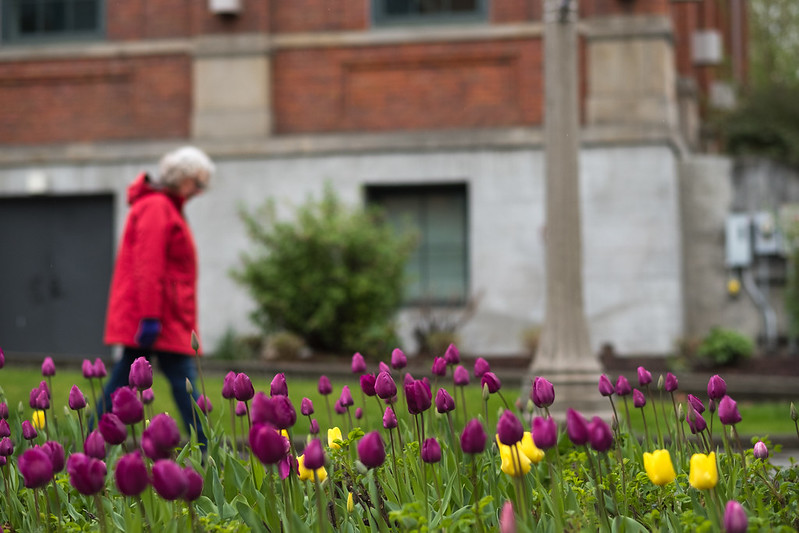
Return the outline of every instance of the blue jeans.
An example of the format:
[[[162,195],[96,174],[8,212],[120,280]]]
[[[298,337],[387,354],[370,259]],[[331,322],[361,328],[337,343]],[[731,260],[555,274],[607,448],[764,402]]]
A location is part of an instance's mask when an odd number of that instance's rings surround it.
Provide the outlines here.
[[[103,393],[105,402],[98,402],[97,411],[97,420],[102,414],[104,405],[112,406],[110,395],[118,388],[129,385],[130,368],[135,359],[142,356],[152,363],[153,356],[157,356],[159,368],[169,381],[173,397],[182,418],[186,431],[190,433],[190,429],[193,424],[193,413],[194,405],[200,396],[196,383],[196,367],[193,357],[180,354],[165,352],[157,352],[145,349],[125,347],[121,359],[115,364],[105,385]],[[204,448],[207,443],[202,427],[198,422],[196,428],[198,440]],[[186,390],[186,378],[191,382],[193,391],[191,400]]]

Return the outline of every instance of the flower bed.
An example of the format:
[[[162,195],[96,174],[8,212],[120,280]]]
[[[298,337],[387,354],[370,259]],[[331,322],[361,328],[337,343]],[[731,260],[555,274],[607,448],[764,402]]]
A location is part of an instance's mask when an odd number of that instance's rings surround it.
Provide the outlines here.
[[[649,531],[793,531],[799,528],[799,468],[770,465],[770,442],[741,443],[735,427],[742,418],[720,375],[709,379],[706,398],[689,395],[685,404],[674,401],[679,381],[670,373],[654,384],[648,371],[639,367],[637,389],[621,376],[614,382],[603,374],[596,394],[606,397],[614,412],[612,423],[568,409],[565,421],[558,423],[548,415],[557,391],[544,377],[535,378],[529,401],[506,402],[501,383],[485,360],[478,358],[470,372],[462,364],[454,345],[431,365],[430,377],[414,378],[404,371],[407,361],[399,349],[373,375],[358,353],[352,359],[353,381],[335,391],[326,376],[319,377],[318,397],[302,399],[298,413],[290,400],[285,375],[277,373],[268,391],[255,391],[247,374],[230,372],[222,383],[221,398],[202,396],[194,411],[208,438],[207,447],[198,443],[195,434],[182,446],[176,421],[167,414],[150,412],[152,370],[144,358],[136,363],[135,387],[118,390],[111,409],[90,432],[86,411],[94,407],[75,383],[63,413],[53,413],[47,378],[56,372],[51,359],[41,366],[45,380],[31,390],[29,406],[11,411],[4,400],[0,405],[0,467],[4,484],[0,507],[0,525],[19,531],[151,530],[262,531]],[[466,406],[464,389],[479,386],[485,402]],[[363,410],[367,404],[378,405],[384,417],[366,421]],[[633,417],[644,421],[645,434],[639,439],[629,429]],[[93,380],[104,371],[86,360],[83,374]],[[672,399],[670,409],[650,400],[656,392]],[[225,416],[208,419],[214,403],[224,406]],[[320,427],[320,420],[339,420],[338,426]],[[317,411],[322,404],[328,416],[319,418]],[[796,411],[789,409],[796,428]]]

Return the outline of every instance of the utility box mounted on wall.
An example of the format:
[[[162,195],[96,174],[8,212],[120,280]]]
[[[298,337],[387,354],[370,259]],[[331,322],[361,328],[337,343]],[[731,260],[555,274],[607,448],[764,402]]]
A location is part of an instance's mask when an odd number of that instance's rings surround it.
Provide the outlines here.
[[[751,228],[750,217],[746,214],[732,214],[727,217],[725,225],[725,258],[726,266],[730,268],[738,268],[751,266],[752,261]]]
[[[238,14],[241,9],[241,0],[208,0],[209,10],[215,14]]]
[[[717,65],[721,63],[723,59],[723,47],[721,34],[719,31],[711,29],[698,30],[693,33],[692,40],[692,57],[694,65]]]

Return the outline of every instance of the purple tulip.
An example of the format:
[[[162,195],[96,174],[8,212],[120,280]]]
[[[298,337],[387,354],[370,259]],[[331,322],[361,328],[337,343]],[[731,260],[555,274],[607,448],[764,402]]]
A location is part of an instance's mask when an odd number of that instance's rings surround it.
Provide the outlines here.
[[[371,397],[376,395],[375,387],[376,379],[376,374],[366,373],[361,375],[359,380],[361,389],[364,395]]]
[[[97,459],[104,460],[106,456],[105,440],[99,430],[94,430],[89,434],[84,442],[84,453],[89,456]]]
[[[0,419],[0,438],[10,437],[11,433],[9,424],[6,419]]]
[[[474,367],[474,376],[479,379],[484,374],[490,371],[490,366],[488,362],[483,357],[479,357],[475,360]]]
[[[314,409],[313,402],[309,398],[305,397],[301,400],[301,414],[304,416],[309,416],[314,413]]]
[[[325,455],[320,439],[312,439],[309,443],[304,452],[304,463],[305,467],[312,470],[316,470],[323,467],[325,464]]]
[[[41,371],[43,376],[48,377],[55,375],[56,371],[55,365],[52,357],[45,357],[41,367]]]
[[[737,403],[730,397],[725,395],[720,401],[718,407],[718,416],[723,425],[732,425],[736,424],[742,420],[742,418],[737,408]]]
[[[432,464],[437,463],[441,460],[442,454],[440,445],[436,438],[428,438],[423,443],[421,453],[422,460],[426,463]]]
[[[769,455],[769,452],[766,445],[762,441],[758,441],[753,448],[753,454],[755,458],[762,459],[767,459]]]
[[[237,374],[233,371],[229,371],[224,378],[223,383],[222,391],[221,393],[224,399],[231,399],[235,398],[234,386],[234,382]]]
[[[629,395],[632,391],[630,384],[626,377],[620,375],[617,380],[616,385],[615,391],[617,396],[623,397]]]
[[[484,451],[487,438],[481,422],[477,419],[472,419],[465,426],[460,438],[461,448],[463,452],[471,454],[478,454]]]
[[[346,407],[352,406],[354,403],[353,398],[350,391],[349,386],[346,385],[342,387],[340,398],[341,404]]]
[[[455,409],[455,405],[454,400],[448,392],[444,388],[440,388],[437,392],[435,399],[436,410],[440,413],[446,413],[451,411]]]
[[[365,372],[367,367],[365,361],[363,357],[360,353],[356,352],[352,357],[351,366],[351,371],[355,374],[359,374]]]
[[[670,372],[668,372],[665,379],[665,383],[664,387],[667,392],[672,392],[678,389],[678,381],[676,376]]]
[[[4,352],[2,348],[0,348],[0,368],[4,368],[5,358]]]
[[[383,419],[383,427],[390,430],[396,428],[398,424],[396,416],[393,410],[389,407],[387,407],[384,412]]]
[[[0,419],[7,420],[9,416],[9,409],[7,403],[3,401],[4,402],[0,402]]]
[[[87,404],[85,397],[78,387],[77,385],[73,385],[70,391],[68,399],[68,404],[70,409],[75,410],[79,410],[85,408]]]
[[[276,396],[271,399],[273,422],[278,429],[287,429],[292,427],[296,422],[296,411],[291,401],[288,396]]]
[[[643,393],[637,389],[633,389],[633,399],[634,407],[639,408],[643,408],[646,404],[646,399]]]
[[[688,394],[687,399],[689,403],[694,409],[696,412],[701,414],[705,411],[705,407],[700,399],[692,394]]]
[[[154,392],[152,388],[149,388],[142,391],[141,396],[141,400],[144,405],[148,405],[153,403],[154,399]]]
[[[580,413],[570,407],[566,414],[566,420],[567,434],[571,442],[577,446],[584,445],[589,441],[589,425],[587,420]]]
[[[105,378],[107,375],[107,371],[105,366],[103,362],[100,358],[96,358],[93,367],[93,377],[100,378]]]
[[[709,399],[708,404],[708,409],[711,414],[716,412],[716,407],[717,409],[716,402],[716,401],[712,399]]]
[[[598,452],[605,452],[610,449],[613,444],[613,434],[609,425],[598,416],[594,416],[588,426],[589,439],[591,447]]]
[[[501,386],[501,381],[494,373],[489,371],[483,374],[481,378],[481,387],[483,388],[487,387],[490,394],[493,394],[500,390]]]
[[[284,373],[277,373],[274,377],[270,385],[270,396],[274,397],[278,395],[288,396],[288,389],[286,379]]]
[[[378,373],[381,372],[387,372],[390,376],[391,374],[391,367],[382,361],[381,360],[378,364]]]
[[[404,386],[405,394],[409,413],[416,415],[422,413],[431,407],[432,403],[432,395],[429,389],[427,388],[422,380],[413,380]]]
[[[14,453],[14,444],[8,436],[0,438],[0,456],[6,457]]]
[[[251,380],[245,373],[238,373],[234,381],[234,395],[237,400],[246,402],[252,399],[255,393]]]
[[[288,454],[278,462],[278,470],[279,476],[281,480],[285,480],[290,475],[292,471],[297,472],[298,470],[298,464],[296,460],[293,455]]]
[[[334,411],[338,414],[342,415],[346,413],[347,411],[346,407],[342,404],[340,398],[335,401],[334,406]]]
[[[554,401],[555,395],[553,383],[542,377],[536,377],[533,382],[531,393],[531,399],[536,406],[540,408],[545,408],[551,406]]]
[[[56,441],[47,441],[40,447],[48,456],[52,465],[53,474],[57,473],[63,470],[65,466],[65,451],[62,445]]]
[[[180,434],[177,424],[174,419],[165,413],[160,413],[153,418],[148,426],[142,434],[142,448],[146,455],[152,460],[165,459],[170,457],[175,449],[180,444]]]
[[[431,369],[431,373],[436,376],[443,377],[446,375],[446,369],[447,367],[446,360],[441,357],[435,357]]]
[[[212,412],[213,406],[209,398],[204,395],[200,395],[197,400],[197,404],[201,411],[206,414]]]
[[[121,457],[116,465],[115,476],[116,485],[120,493],[126,496],[137,496],[146,489],[149,484],[149,475],[144,461],[139,450],[137,450]]]
[[[156,492],[164,499],[170,501],[176,500],[184,495],[188,488],[188,481],[183,470],[178,464],[173,461],[166,459],[160,459],[155,462],[152,467],[152,485]]]
[[[458,348],[453,344],[449,344],[449,345],[445,352],[444,357],[445,361],[450,365],[455,365],[460,363],[460,354]]]
[[[309,426],[309,433],[313,435],[317,435],[318,434],[320,430],[318,422],[316,419],[312,419]]]
[[[83,377],[87,379],[91,379],[96,377],[94,373],[95,372],[94,367],[89,359],[84,359],[82,363],[82,371]]]
[[[389,399],[395,396],[397,391],[396,384],[390,374],[386,372],[380,372],[377,376],[375,384],[375,391],[378,397],[384,400]]]
[[[111,394],[112,408],[112,412],[117,415],[124,424],[129,425],[142,421],[144,416],[143,405],[132,388],[126,387],[120,387]]]
[[[396,347],[392,352],[391,357],[391,366],[395,369],[401,369],[407,367],[407,358],[403,351]]]
[[[332,393],[332,385],[328,377],[324,375],[319,377],[318,386],[318,393],[324,396],[328,395]]]
[[[139,357],[131,364],[129,376],[129,384],[139,390],[144,390],[153,386],[153,371],[150,362],[144,357]]]
[[[386,456],[385,447],[378,431],[373,431],[362,437],[358,443],[357,448],[358,455],[360,462],[368,468],[376,468],[382,465]]]
[[[67,462],[67,471],[70,477],[70,483],[77,491],[84,495],[92,495],[98,493],[103,489],[107,472],[106,464],[100,460],[81,453],[72,453]]]
[[[247,407],[245,403],[241,401],[237,401],[235,408],[235,415],[239,417],[245,416],[247,413]]]
[[[748,526],[748,518],[744,509],[741,504],[733,500],[729,500],[726,505],[724,516],[724,529],[726,533],[746,533]]]
[[[468,372],[462,365],[458,365],[455,369],[453,373],[453,379],[454,385],[459,386],[464,386],[468,385],[470,381],[470,377]]]
[[[603,374],[599,377],[598,388],[599,391],[602,396],[610,396],[614,394],[615,390],[607,375]]]
[[[358,421],[359,420],[363,417],[363,410],[361,407],[357,407],[355,410],[355,417]]]
[[[127,429],[124,423],[120,420],[118,416],[112,413],[104,413],[100,418],[98,424],[98,429],[107,443],[113,445],[118,445],[123,443],[127,438]]]
[[[701,433],[707,428],[707,424],[703,416],[699,413],[689,404],[688,408],[688,412],[686,414],[686,420],[693,435],[694,434]]]
[[[709,398],[715,400],[721,400],[726,394],[727,389],[725,380],[718,375],[713,375],[709,380],[707,388],[707,393]]]
[[[50,396],[48,391],[42,390],[40,389],[37,396],[36,401],[36,407],[41,410],[46,410],[50,408]]]
[[[545,450],[553,447],[557,445],[557,439],[558,435],[557,430],[557,426],[555,420],[550,417],[536,417],[533,419],[532,430],[532,437],[535,444],[540,449]]]
[[[276,428],[268,424],[255,424],[250,431],[249,436],[249,443],[254,455],[264,464],[276,464],[288,454],[289,450],[289,441],[279,433]]]
[[[203,484],[203,477],[190,466],[187,466],[182,470],[187,482],[187,486],[186,490],[182,496],[182,499],[188,502],[191,502],[197,499],[202,494]]]
[[[32,440],[37,438],[38,434],[36,430],[33,426],[30,421],[26,420],[21,423],[23,438],[27,440]]]
[[[18,468],[24,480],[24,485],[28,488],[42,488],[53,478],[53,468],[51,460],[45,451],[38,447],[34,447],[27,450],[20,455],[18,459]]]
[[[403,387],[409,383],[413,382],[415,379],[409,372],[404,374],[403,381]]]
[[[497,423],[497,433],[500,443],[511,446],[522,440],[524,432],[524,429],[519,419],[508,409],[504,410]]]
[[[639,366],[637,370],[639,386],[645,386],[651,383],[652,381],[651,373],[642,366]]]

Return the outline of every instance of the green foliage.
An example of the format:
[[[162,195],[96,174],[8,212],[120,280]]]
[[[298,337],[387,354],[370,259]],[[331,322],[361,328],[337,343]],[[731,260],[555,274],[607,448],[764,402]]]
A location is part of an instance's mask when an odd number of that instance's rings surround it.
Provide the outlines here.
[[[346,208],[331,188],[327,187],[320,201],[311,200],[298,208],[294,221],[276,221],[274,202],[269,202],[254,212],[241,211],[241,217],[255,246],[253,252],[243,255],[241,268],[233,273],[233,277],[248,289],[257,305],[251,319],[267,334],[282,330],[300,335],[310,347],[317,350],[341,353],[360,351],[366,354],[384,352],[397,344],[392,320],[400,304],[403,291],[403,271],[414,241],[408,235],[398,236],[377,211]]]
[[[714,327],[710,332],[702,341],[697,348],[697,356],[703,361],[713,366],[722,366],[734,364],[741,359],[750,357],[754,351],[754,343],[749,337],[736,331],[718,327]]]
[[[256,338],[238,335],[232,328],[228,328],[218,342],[213,352],[213,357],[217,359],[227,360],[254,359],[260,345],[260,339]]]
[[[784,221],[781,228],[784,236],[788,244],[789,253],[786,267],[787,273],[787,280],[784,298],[786,312],[788,320],[788,329],[791,336],[795,338],[799,336],[799,217],[795,214]]]

